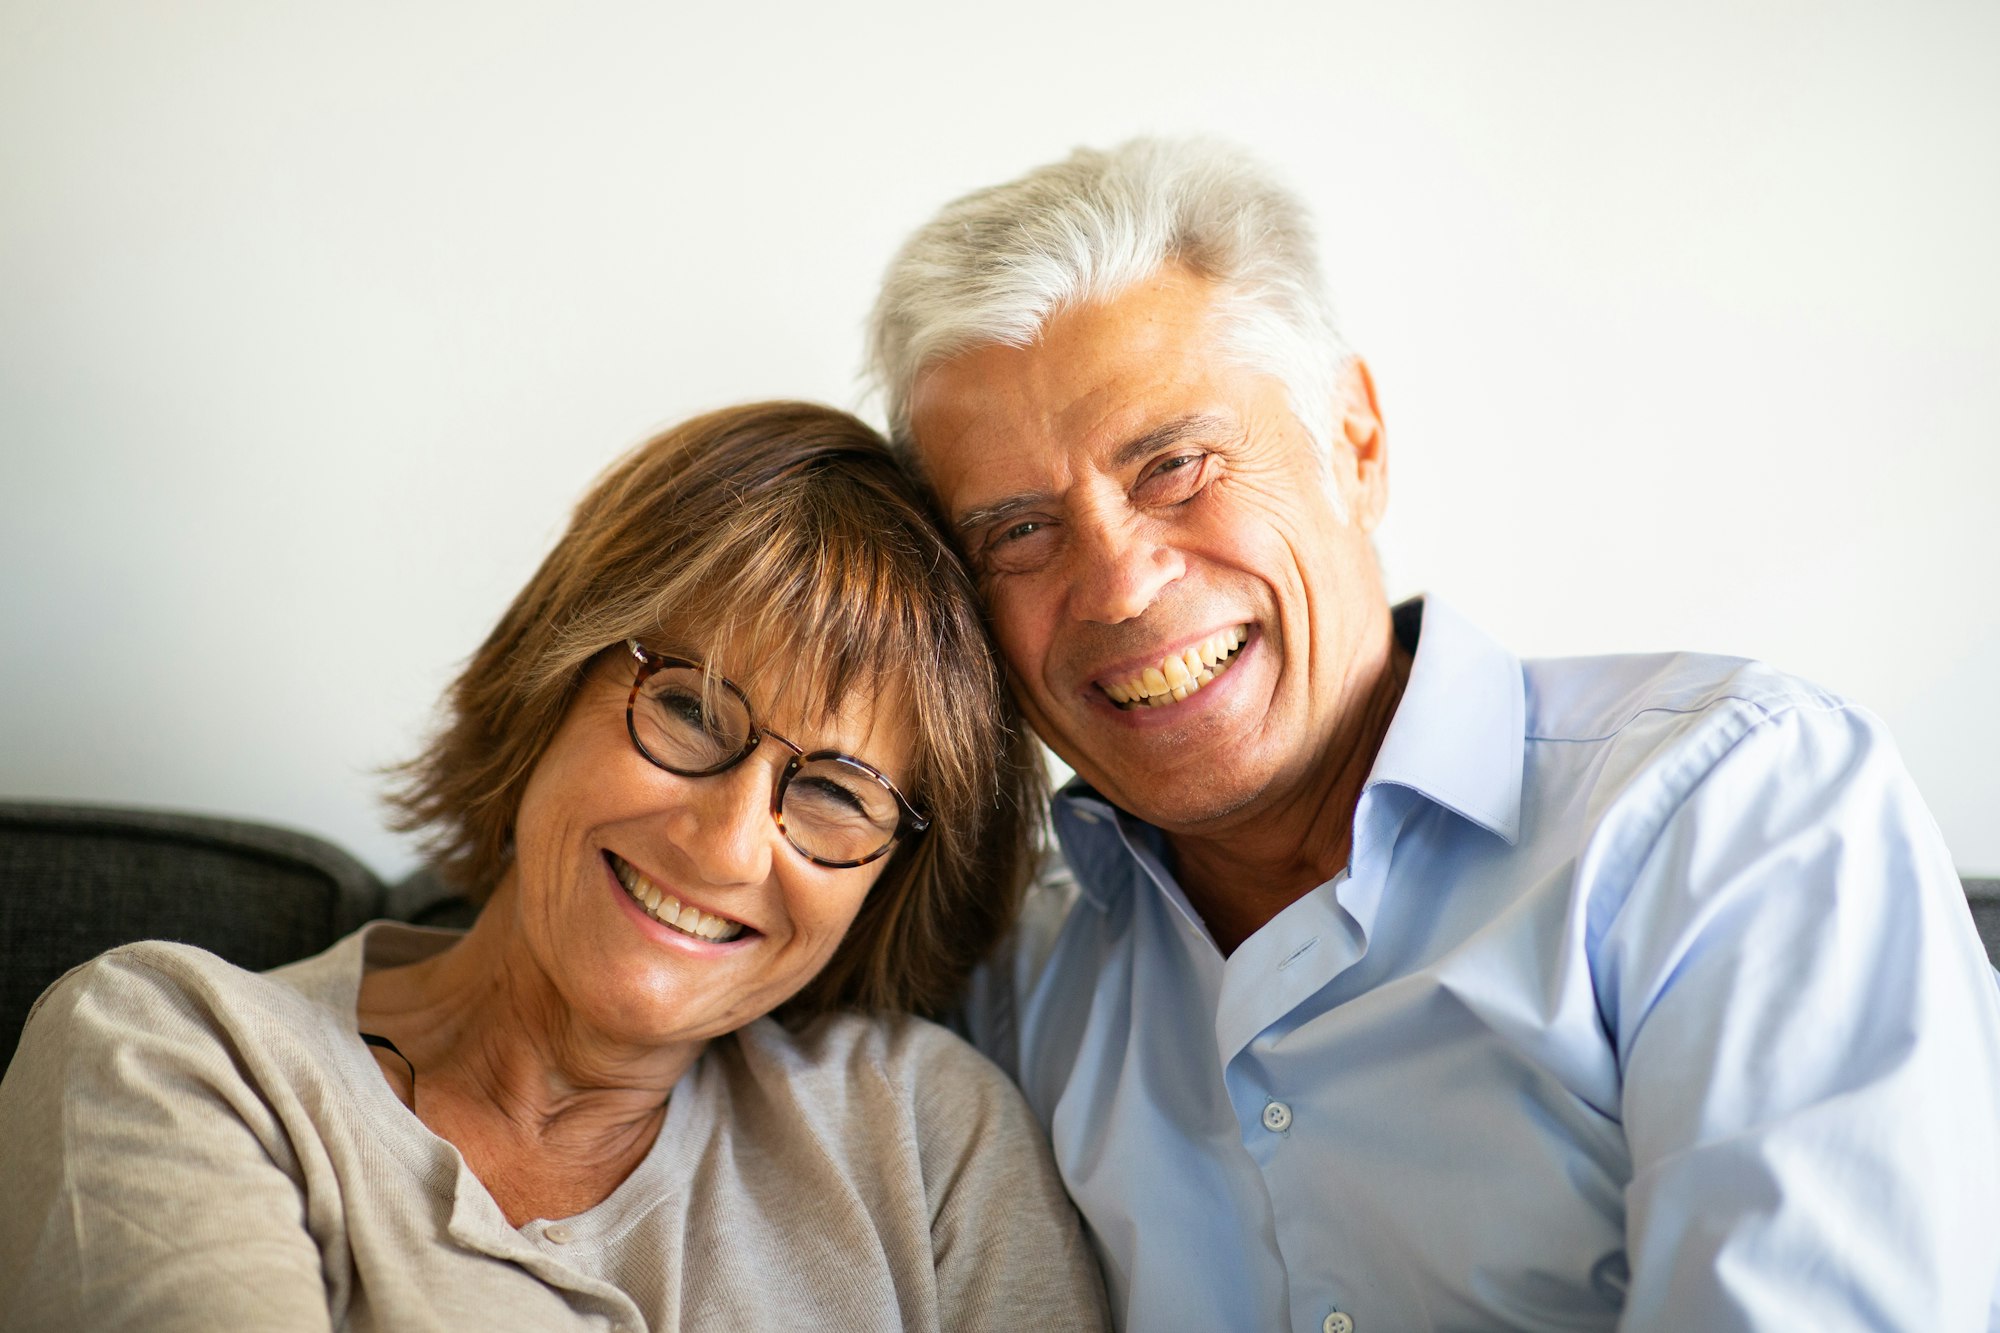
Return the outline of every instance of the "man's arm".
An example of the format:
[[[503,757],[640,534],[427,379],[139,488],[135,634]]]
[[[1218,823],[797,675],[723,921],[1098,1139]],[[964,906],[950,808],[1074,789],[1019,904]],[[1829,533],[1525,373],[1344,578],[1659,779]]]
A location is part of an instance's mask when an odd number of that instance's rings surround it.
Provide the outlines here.
[[[1802,707],[1753,724],[1669,816],[1596,951],[1599,991],[1623,1072],[1622,1108],[1634,1173],[1626,1194],[1630,1284],[1622,1329],[1985,1329],[2000,1267],[2000,1000],[1942,839],[1879,722],[1857,709]]]

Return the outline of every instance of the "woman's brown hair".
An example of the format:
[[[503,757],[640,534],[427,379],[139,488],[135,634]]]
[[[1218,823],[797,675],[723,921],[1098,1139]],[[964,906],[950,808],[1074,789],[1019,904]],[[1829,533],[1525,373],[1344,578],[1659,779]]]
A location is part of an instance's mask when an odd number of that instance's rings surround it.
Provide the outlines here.
[[[1044,782],[1038,757],[1003,690],[971,584],[913,482],[899,470],[880,435],[852,416],[812,404],[771,402],[705,414],[647,441],[614,465],[581,501],[567,531],[447,692],[441,729],[425,751],[403,767],[392,800],[398,829],[421,832],[439,874],[476,901],[488,895],[510,862],[514,818],[527,782],[597,655],[629,638],[699,657],[718,644],[744,645],[748,660],[766,664],[756,683],[761,694],[797,689],[806,709],[829,714],[852,690],[891,690],[911,708],[915,745],[907,790],[933,821],[927,832],[898,846],[828,966],[781,1011],[794,1018],[838,1007],[937,1013],[955,1001],[968,972],[1009,926],[1033,860]]]

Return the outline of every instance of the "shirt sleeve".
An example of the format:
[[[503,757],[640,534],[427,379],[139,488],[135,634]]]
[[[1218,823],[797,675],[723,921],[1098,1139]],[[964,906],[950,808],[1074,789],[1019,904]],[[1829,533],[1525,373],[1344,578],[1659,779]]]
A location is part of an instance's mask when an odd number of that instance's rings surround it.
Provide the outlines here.
[[[1603,933],[1598,984],[1622,1071],[1622,1111],[1634,1172],[1626,1194],[1629,1285],[1621,1329],[1986,1329],[2000,1264],[2000,998],[1942,839],[1880,723],[1860,709],[1796,707],[1758,720],[1718,755],[1683,800],[1663,799],[1658,835]]]
[[[1110,1328],[1101,1271],[1057,1174],[1046,1140],[1017,1091],[967,1048],[961,1047],[925,1083],[916,1108],[923,1175],[932,1215],[932,1239],[941,1327],[957,1331],[1098,1330]]]
[[[229,1037],[176,980],[122,949],[71,972],[39,1000],[0,1088],[0,1122],[8,1142],[0,1160],[0,1303],[10,1329],[205,1331],[218,1329],[323,1330],[331,1327],[321,1255],[305,1226],[303,1199],[281,1124],[241,1074]]]

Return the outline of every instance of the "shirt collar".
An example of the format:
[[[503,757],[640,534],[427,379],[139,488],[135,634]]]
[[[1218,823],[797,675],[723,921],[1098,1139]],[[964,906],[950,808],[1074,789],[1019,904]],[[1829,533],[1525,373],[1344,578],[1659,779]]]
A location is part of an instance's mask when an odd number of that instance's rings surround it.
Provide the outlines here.
[[[1143,864],[1138,849],[1144,847],[1163,859],[1164,837],[1157,828],[1114,806],[1083,779],[1074,776],[1055,793],[1051,811],[1064,854],[1073,869],[1079,893],[1101,910],[1108,909],[1112,886],[1134,863]]]
[[[1394,608],[1395,629],[1406,647],[1415,646],[1411,674],[1362,793],[1365,807],[1369,790],[1384,783],[1406,788],[1514,844],[1519,836],[1525,742],[1525,701],[1522,668],[1517,658],[1439,598],[1426,595]],[[1116,866],[1138,860],[1140,847],[1162,856],[1159,830],[1113,805],[1078,776],[1057,792],[1053,806],[1058,832],[1076,870],[1080,893],[1103,909]]]
[[[1519,836],[1525,744],[1525,699],[1522,669],[1517,658],[1439,598],[1427,596],[1399,604],[1394,613],[1398,636],[1416,647],[1410,676],[1363,791],[1383,783],[1407,788],[1514,844]]]

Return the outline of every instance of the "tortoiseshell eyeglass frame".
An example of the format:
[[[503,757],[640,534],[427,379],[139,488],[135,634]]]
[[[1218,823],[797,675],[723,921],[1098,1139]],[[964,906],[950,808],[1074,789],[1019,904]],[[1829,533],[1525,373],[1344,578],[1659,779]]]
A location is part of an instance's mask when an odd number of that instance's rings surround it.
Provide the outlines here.
[[[889,853],[899,842],[922,834],[932,823],[901,791],[891,779],[868,762],[836,750],[824,749],[809,752],[783,736],[758,725],[744,690],[719,673],[712,678],[740,701],[747,722],[745,743],[736,753],[709,767],[692,770],[671,765],[648,751],[640,736],[635,719],[637,699],[646,681],[660,670],[679,667],[706,673],[706,664],[692,659],[652,652],[631,638],[624,645],[638,666],[626,705],[627,734],[640,755],[656,767],[681,777],[707,777],[729,770],[753,753],[764,738],[776,742],[792,753],[773,786],[770,814],[794,850],[809,861],[825,867],[841,869],[866,865]],[[831,761],[855,769],[881,785],[895,800],[900,817],[882,847],[860,859],[836,860],[822,857],[799,845],[785,825],[782,807],[788,785],[807,763]]]

